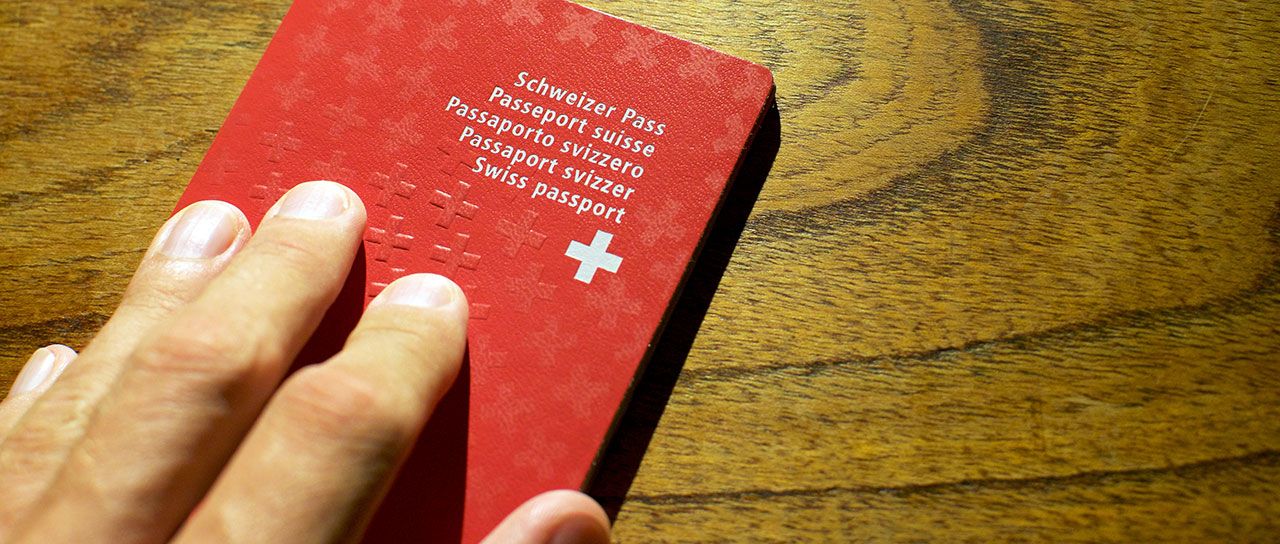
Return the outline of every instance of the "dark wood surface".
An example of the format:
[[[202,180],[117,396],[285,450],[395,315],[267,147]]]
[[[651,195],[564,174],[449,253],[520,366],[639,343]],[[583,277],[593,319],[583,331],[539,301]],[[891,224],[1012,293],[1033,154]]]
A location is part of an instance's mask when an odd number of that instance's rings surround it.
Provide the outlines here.
[[[923,0],[834,2],[591,0],[584,4],[768,65],[777,76],[780,135],[776,159],[724,266],[704,316],[698,316],[652,435],[633,479],[624,477],[615,534],[618,541],[1274,541],[1280,537],[1280,116],[1280,9],[1270,2],[942,2]],[[32,350],[51,341],[82,345],[111,312],[152,233],[168,214],[288,6],[286,1],[49,1],[0,2],[0,392]]]

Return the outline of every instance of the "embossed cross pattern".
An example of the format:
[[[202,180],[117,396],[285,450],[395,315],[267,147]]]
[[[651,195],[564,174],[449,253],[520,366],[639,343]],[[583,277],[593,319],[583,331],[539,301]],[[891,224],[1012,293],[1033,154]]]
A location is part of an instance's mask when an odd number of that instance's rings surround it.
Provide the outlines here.
[[[415,67],[401,67],[397,69],[396,76],[401,83],[401,89],[397,97],[404,102],[410,100],[420,93],[430,95],[433,91],[431,76],[434,71],[434,67],[427,65]]]
[[[259,210],[264,212],[282,196],[289,189],[284,186],[282,174],[278,172],[271,172],[267,180],[263,183],[253,185],[250,189],[249,198],[254,200],[259,201]]]
[[[481,257],[477,254],[465,252],[470,240],[470,236],[462,233],[455,233],[452,247],[438,245],[434,246],[431,258],[444,264],[442,275],[454,278],[459,268],[475,271]]]
[[[366,296],[371,299],[375,297],[385,290],[389,283],[385,282],[374,281],[369,283],[372,287],[368,292]],[[406,272],[406,268],[400,267],[391,267],[390,269],[393,278],[398,278]]]
[[[586,296],[588,304],[602,313],[598,322],[601,328],[608,329],[613,329],[617,324],[618,319],[621,314],[634,315],[639,314],[642,309],[640,303],[628,296],[625,283],[622,278],[615,278],[608,286],[604,292],[596,291],[589,291]]]
[[[449,50],[455,49],[458,44],[458,40],[455,35],[455,31],[458,25],[457,19],[451,16],[439,23],[435,23],[427,22],[421,34],[424,38],[419,45],[420,49],[425,52],[430,53],[434,47],[439,46]]]
[[[372,34],[382,34],[385,29],[390,29],[394,31],[400,31],[403,27],[405,19],[398,14],[403,4],[401,0],[391,0],[385,4],[378,2],[371,3],[366,7],[366,12],[370,17],[370,22],[365,31]]]
[[[491,305],[486,303],[474,302],[477,285],[469,285],[465,286],[465,290],[468,294],[468,299],[472,301],[469,305],[470,310],[469,315],[470,319],[477,320],[483,320],[488,319],[491,308]]]
[[[296,40],[301,49],[301,60],[304,62],[310,61],[312,57],[326,55],[330,51],[330,47],[325,41],[328,30],[327,26],[321,25],[315,28],[310,34],[299,34]]]
[[[374,181],[370,184],[379,191],[379,197],[374,206],[390,209],[393,199],[397,197],[407,200],[411,198],[416,190],[417,186],[407,180],[408,166],[403,163],[397,163],[392,175],[375,172]]]
[[[358,83],[361,79],[366,77],[376,82],[381,78],[381,69],[377,60],[380,48],[371,46],[360,54],[349,52],[345,53],[341,60],[348,68],[348,73],[346,79],[349,83]]]
[[[647,246],[651,246],[663,238],[668,238],[672,240],[680,240],[686,235],[686,229],[678,221],[679,214],[682,207],[679,202],[672,200],[666,203],[660,212],[640,216],[645,226],[640,240]]]
[[[370,236],[366,239],[369,243],[377,245],[378,249],[374,256],[375,260],[386,263],[390,260],[393,250],[408,251],[414,239],[412,235],[402,232],[404,217],[392,215],[386,224],[386,228],[369,227]]]
[[[699,79],[709,87],[713,87],[720,82],[720,77],[717,72],[720,64],[720,58],[715,52],[697,45],[689,45],[689,60],[677,70],[682,77]]]
[[[540,25],[543,21],[543,16],[537,8],[537,0],[511,0],[510,7],[502,17],[502,20],[509,25],[515,25],[526,20],[533,26]]]
[[[334,138],[340,138],[347,130],[364,128],[366,123],[366,119],[356,113],[358,106],[358,102],[353,98],[348,98],[342,107],[331,104],[326,105],[325,109],[322,115],[332,123],[330,130],[330,136]]]
[[[437,225],[448,229],[456,217],[460,216],[466,219],[474,219],[479,206],[465,200],[471,186],[465,182],[459,181],[456,188],[452,194],[437,189],[430,203],[442,210]]]
[[[503,252],[510,257],[516,257],[520,248],[526,245],[535,250],[540,249],[548,236],[532,228],[538,216],[534,210],[525,210],[518,223],[503,218],[499,223],[497,229],[499,233],[509,240]]]
[[[270,162],[280,162],[285,152],[297,152],[301,147],[302,141],[290,135],[293,127],[293,123],[286,121],[281,121],[278,129],[274,132],[268,131],[264,131],[260,139],[259,144],[268,148],[268,155],[267,160]]]
[[[624,65],[633,60],[637,62],[644,68],[652,68],[658,64],[654,51],[663,41],[661,35],[645,33],[629,28],[620,33],[626,44],[614,55],[614,60],[619,64]]]
[[[294,78],[284,83],[276,84],[275,89],[280,96],[280,103],[282,108],[286,110],[290,110],[296,102],[310,102],[315,95],[315,91],[306,87],[304,73],[299,72],[295,74]]]
[[[567,7],[564,13],[565,24],[563,28],[557,35],[558,41],[565,42],[577,39],[583,46],[590,46],[598,39],[592,28],[603,18],[594,12],[579,13],[578,7]]]
[[[554,293],[556,286],[542,282],[541,277],[544,265],[534,263],[522,277],[507,277],[507,284],[508,292],[513,295],[512,299],[513,307],[518,313],[529,313],[534,299],[550,299]]]
[[[217,168],[212,182],[216,185],[220,185],[226,182],[231,176],[229,175],[237,173],[238,169],[239,161],[233,159],[224,147],[217,156]]]
[[[469,168],[474,162],[479,155],[474,149],[469,146],[464,145],[451,138],[447,138],[438,145],[437,149],[442,155],[438,163],[440,172],[450,176],[454,175],[457,171],[459,167]]]
[[[351,180],[353,174],[353,170],[343,166],[346,156],[346,152],[339,150],[334,150],[331,158],[329,162],[319,161],[315,161],[314,166],[320,177],[326,180],[347,183]]]
[[[386,144],[389,150],[396,151],[403,147],[417,147],[423,136],[414,129],[419,115],[415,112],[408,112],[398,122],[390,119],[383,119],[382,128],[387,138]]]

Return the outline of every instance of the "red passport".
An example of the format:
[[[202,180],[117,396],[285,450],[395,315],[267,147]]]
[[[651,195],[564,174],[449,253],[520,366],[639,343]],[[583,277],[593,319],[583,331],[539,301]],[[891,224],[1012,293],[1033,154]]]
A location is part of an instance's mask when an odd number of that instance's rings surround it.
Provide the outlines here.
[[[426,430],[366,536],[370,541],[478,541],[518,504],[546,489],[583,487],[662,325],[774,90],[768,69],[562,0],[299,0],[294,3],[177,206],[205,199],[222,199],[242,208],[254,224],[284,191],[303,180],[326,179],[346,183],[364,199],[370,217],[365,242],[344,292],[302,357],[315,361],[336,350],[368,300],[400,275],[427,271],[448,276],[462,286],[471,303],[468,364]]]

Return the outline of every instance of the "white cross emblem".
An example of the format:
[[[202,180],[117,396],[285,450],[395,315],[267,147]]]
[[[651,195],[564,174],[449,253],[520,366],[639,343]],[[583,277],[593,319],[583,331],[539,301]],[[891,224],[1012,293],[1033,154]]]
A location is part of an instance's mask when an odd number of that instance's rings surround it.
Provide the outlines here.
[[[564,255],[582,261],[574,277],[578,281],[590,284],[597,269],[602,269],[615,274],[624,259],[616,255],[610,254],[606,251],[614,235],[598,230],[590,246],[572,240]]]

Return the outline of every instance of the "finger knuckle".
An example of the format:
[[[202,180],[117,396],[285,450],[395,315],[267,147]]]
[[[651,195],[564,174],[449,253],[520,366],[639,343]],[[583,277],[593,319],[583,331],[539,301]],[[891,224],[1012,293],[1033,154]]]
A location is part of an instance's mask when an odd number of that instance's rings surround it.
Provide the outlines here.
[[[431,335],[425,329],[417,329],[401,322],[384,322],[375,324],[367,324],[354,331],[349,340],[352,344],[374,344],[380,346],[381,351],[398,354],[397,359],[412,361],[421,361],[426,359],[431,355],[432,349]]]
[[[138,348],[132,355],[131,369],[150,375],[195,382],[221,389],[252,384],[261,377],[264,368],[274,364],[274,360],[280,358],[278,354],[273,355],[271,350],[261,349],[252,340],[253,336],[245,334],[232,324],[216,317],[190,317],[161,329]]]
[[[163,281],[168,278],[148,277],[140,284],[130,285],[123,296],[120,306],[124,308],[134,308],[155,315],[161,315],[172,311],[186,302],[190,297],[189,286],[183,282],[171,281]]]
[[[351,344],[375,345],[389,359],[419,364],[428,361],[438,362],[446,367],[435,370],[451,376],[458,371],[465,346],[465,321],[461,327],[447,321],[414,322],[396,319],[384,319],[363,324],[352,333],[350,340]]]
[[[257,249],[261,256],[291,270],[308,271],[316,270],[319,264],[332,260],[332,256],[328,252],[329,248],[289,237],[279,236],[265,237]]]
[[[340,441],[386,451],[397,451],[417,433],[420,421],[412,405],[366,378],[332,368],[319,366],[305,368],[294,375],[278,393],[280,405],[287,411],[286,418],[295,429],[311,434],[316,438]]]
[[[44,417],[27,418],[16,428],[4,437],[2,450],[8,452],[27,452],[26,456],[5,455],[0,453],[0,472],[9,475],[15,472],[3,463],[16,458],[29,461],[34,458],[53,457],[55,453],[63,451],[82,436],[89,418],[83,409],[75,411],[51,414],[40,414]],[[22,469],[28,471],[36,470],[37,466],[27,466]]]

